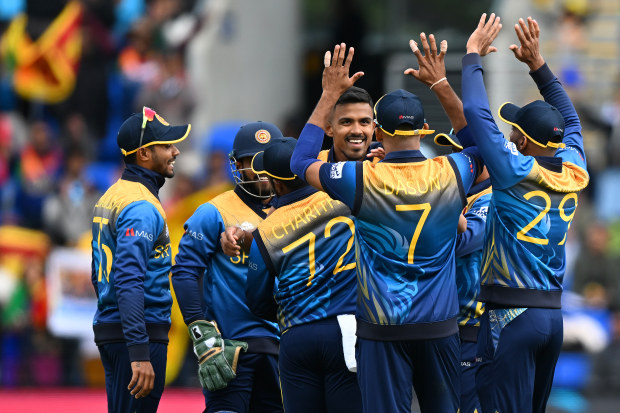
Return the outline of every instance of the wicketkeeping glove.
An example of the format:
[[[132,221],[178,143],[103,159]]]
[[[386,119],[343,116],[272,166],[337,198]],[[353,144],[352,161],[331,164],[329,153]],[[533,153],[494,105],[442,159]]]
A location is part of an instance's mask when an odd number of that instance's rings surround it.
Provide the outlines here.
[[[197,356],[199,365],[198,372],[198,376],[202,387],[210,391],[221,389],[226,387],[229,382],[236,377],[236,369],[239,355],[241,350],[246,351],[248,346],[246,342],[222,339],[216,323],[202,320],[199,320],[192,323],[188,326],[188,330],[193,342],[194,352]]]

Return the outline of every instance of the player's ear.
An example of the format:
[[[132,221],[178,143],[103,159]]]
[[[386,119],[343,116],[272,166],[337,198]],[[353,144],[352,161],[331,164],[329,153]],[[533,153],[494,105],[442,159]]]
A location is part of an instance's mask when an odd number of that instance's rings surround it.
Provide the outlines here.
[[[325,130],[325,134],[330,137],[333,138],[333,130],[331,121],[331,117],[326,124]]]
[[[523,152],[526,148],[529,142],[526,136],[522,135],[519,141],[517,143],[517,149],[521,152]]]
[[[139,148],[136,154],[137,159],[144,162],[148,161],[151,157],[151,148],[149,147],[142,147],[140,148]]]

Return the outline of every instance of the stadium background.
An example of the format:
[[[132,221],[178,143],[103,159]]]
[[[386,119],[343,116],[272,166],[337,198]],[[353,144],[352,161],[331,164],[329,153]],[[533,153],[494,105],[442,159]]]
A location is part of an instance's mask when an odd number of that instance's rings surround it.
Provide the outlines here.
[[[231,186],[227,157],[236,128],[244,122],[258,120],[274,121],[287,135],[297,137],[319,96],[323,52],[341,40],[356,47],[354,69],[367,73],[359,82],[376,100],[386,91],[403,87],[422,97],[429,125],[441,132],[450,127],[440,106],[428,89],[401,72],[415,62],[406,42],[423,31],[450,42],[447,59],[448,77],[455,90],[460,90],[460,62],[468,36],[484,11],[500,14],[505,25],[496,44],[501,51],[484,59],[492,109],[509,100],[519,105],[539,97],[524,65],[516,61],[506,47],[517,40],[511,25],[520,17],[534,16],[542,26],[542,53],[569,92],[580,114],[592,183],[582,196],[566,248],[569,258],[564,297],[565,345],[557,368],[549,412],[617,412],[620,405],[620,107],[620,3],[616,0],[577,0],[481,1],[436,0],[424,3],[405,0],[65,0],[1,0],[0,15],[0,412],[71,411],[88,407],[92,412],[105,411],[102,369],[90,328],[95,303],[90,278],[89,233],[92,207],[99,194],[118,178],[122,166],[115,135],[124,118],[148,104],[173,124],[192,122],[191,138],[182,143],[176,177],[163,188],[162,199],[168,214],[172,245],[178,244],[184,220],[202,203]],[[199,410],[202,402],[186,330],[175,304],[167,376],[168,385],[159,411]],[[429,156],[442,152],[427,142],[422,149]]]

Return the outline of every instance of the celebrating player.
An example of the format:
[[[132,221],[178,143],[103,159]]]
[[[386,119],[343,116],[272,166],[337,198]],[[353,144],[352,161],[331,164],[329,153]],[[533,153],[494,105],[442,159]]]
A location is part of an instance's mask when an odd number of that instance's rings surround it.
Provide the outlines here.
[[[476,300],[479,292],[479,277],[486,218],[491,189],[488,171],[484,168],[472,186],[468,194],[467,205],[460,221],[455,249],[456,261],[456,282],[458,291],[459,307],[458,325],[461,344],[461,387],[459,411],[463,413],[473,413],[480,410],[475,384],[475,375],[478,364],[476,360],[476,345],[479,326],[479,318],[483,310],[483,304]],[[470,132],[464,115],[462,103],[447,80],[444,59],[448,45],[445,40],[441,42],[439,54],[434,35],[430,34],[427,39],[425,33],[420,33],[420,39],[424,54],[423,56],[416,42],[411,39],[410,46],[418,62],[419,70],[408,68],[404,73],[411,75],[431,88],[438,98],[450,120],[454,131],[457,135],[441,133],[436,135],[435,141],[438,145],[451,147],[454,153],[462,150],[457,134],[466,139]]]
[[[252,230],[265,218],[272,192],[268,181],[251,171],[251,160],[254,155],[268,147],[274,139],[282,138],[281,132],[275,125],[265,122],[253,122],[241,127],[234,140],[230,160],[237,184],[234,190],[226,192],[199,207],[186,223],[173,270],[172,281],[184,320],[188,326],[200,364],[199,376],[204,389],[206,407],[205,412],[231,411],[240,412],[282,412],[277,362],[278,348],[278,326],[252,314],[245,301],[245,288],[249,256],[243,254],[234,258],[225,255],[219,245],[220,235],[226,227],[235,226]],[[202,277],[204,310],[202,310],[199,289],[199,279]],[[221,337],[242,341],[229,343]],[[215,346],[209,346],[211,337],[215,340]]]
[[[158,192],[166,178],[174,177],[174,163],[180,152],[174,144],[188,137],[191,125],[171,126],[152,109],[144,107],[141,114],[133,114],[120,127],[117,138],[126,167],[120,179],[108,189],[95,205],[92,229],[92,281],[98,299],[93,328],[105,372],[108,412],[156,412],[164,387],[172,300],[168,276],[171,267],[170,246],[166,216],[158,198]]]
[[[259,152],[252,161],[252,169],[257,173],[268,176],[278,197],[277,207],[256,229],[251,246],[246,294],[248,305],[255,314],[263,317],[274,316],[274,296],[278,306],[277,317],[282,332],[279,360],[281,383],[285,412],[362,412],[361,397],[356,375],[347,369],[342,344],[348,341],[346,348],[350,361],[354,365],[354,319],[349,326],[346,319],[353,318],[356,302],[355,258],[353,249],[354,225],[348,207],[306,184],[289,170],[289,162],[296,143],[292,137],[276,141],[263,152]]]
[[[499,117],[513,127],[507,142],[494,121],[489,108],[482,74],[481,57],[497,49],[491,45],[501,28],[499,16],[483,14],[477,27],[467,42],[467,54],[463,59],[463,103],[468,126],[490,173],[493,190],[489,210],[482,268],[480,299],[486,303],[486,310],[482,317],[478,353],[482,358],[476,384],[483,412],[544,412],[551,388],[555,366],[562,345],[563,333],[561,306],[562,282],[566,263],[564,246],[568,230],[577,206],[577,193],[586,187],[589,180],[587,172],[579,119],[568,96],[539,53],[539,26],[533,18],[521,19],[514,27],[521,46],[509,46],[516,58],[529,66],[530,73],[545,101],[538,100],[521,107],[508,103],[501,105]],[[472,143],[461,140],[465,147]]]
[[[333,139],[332,149],[321,151],[317,159],[327,162],[361,161],[374,156],[383,157],[383,150],[378,143],[372,143],[375,126],[373,119],[373,101],[367,91],[354,85],[343,93],[336,102],[330,114],[326,128],[326,134]]]
[[[375,106],[377,139],[382,142],[386,153],[385,159],[375,164],[368,162],[325,163],[317,159],[330,110],[339,96],[364,74],[359,72],[349,78],[349,70],[353,54],[351,47],[345,62],[345,44],[335,46],[333,57],[326,52],[322,96],[300,136],[291,161],[291,170],[318,189],[323,189],[333,198],[344,202],[356,217],[355,233],[358,281],[357,334],[359,341],[357,352],[358,380],[361,389],[364,411],[409,412],[412,400],[411,389],[413,384],[423,412],[454,412],[458,410],[459,388],[459,346],[457,322],[458,302],[455,280],[454,247],[460,213],[465,204],[465,194],[475,178],[479,167],[476,158],[468,151],[427,160],[419,150],[421,136],[434,132],[428,129],[420,100],[414,95],[403,90],[394,91],[381,98]]]

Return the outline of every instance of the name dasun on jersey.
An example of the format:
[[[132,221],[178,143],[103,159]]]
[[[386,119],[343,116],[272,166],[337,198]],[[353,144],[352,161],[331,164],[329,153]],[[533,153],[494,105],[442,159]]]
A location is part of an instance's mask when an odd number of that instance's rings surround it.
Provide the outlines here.
[[[389,195],[393,194],[398,195],[402,193],[406,195],[418,195],[425,194],[434,190],[441,190],[441,186],[439,181],[440,177],[438,175],[429,179],[426,177],[422,178],[418,178],[412,181],[409,180],[405,181],[399,180],[395,182],[383,181],[383,192],[385,195]]]

